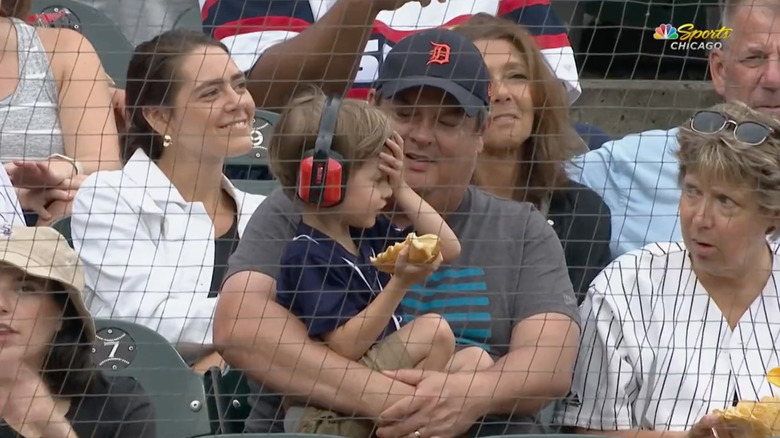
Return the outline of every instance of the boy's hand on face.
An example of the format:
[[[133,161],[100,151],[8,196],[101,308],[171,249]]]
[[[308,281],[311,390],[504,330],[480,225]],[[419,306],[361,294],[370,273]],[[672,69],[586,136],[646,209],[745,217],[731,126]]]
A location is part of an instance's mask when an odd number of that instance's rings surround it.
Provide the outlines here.
[[[398,194],[400,190],[408,188],[404,179],[404,163],[403,140],[398,133],[394,132],[386,141],[386,145],[390,153],[384,151],[380,153],[380,161],[379,168],[388,178],[390,185],[393,190],[394,194]]]

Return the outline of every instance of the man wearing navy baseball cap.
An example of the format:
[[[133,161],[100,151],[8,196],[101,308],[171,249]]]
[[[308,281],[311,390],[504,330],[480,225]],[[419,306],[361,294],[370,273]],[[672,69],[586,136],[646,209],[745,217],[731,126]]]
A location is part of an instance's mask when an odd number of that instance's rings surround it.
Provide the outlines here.
[[[434,29],[414,34],[400,41],[388,54],[379,72],[379,77],[374,85],[376,90],[383,98],[390,98],[403,91],[423,87],[439,88],[453,97],[469,117],[475,117],[481,112],[487,112],[490,105],[490,78],[481,54],[472,42],[458,33],[442,29]]]
[[[460,372],[404,370],[382,375],[330,352],[326,346],[309,340],[304,324],[274,300],[275,281],[285,244],[296,236],[297,211],[290,200],[280,189],[269,195],[254,213],[231,260],[215,318],[215,343],[232,347],[221,352],[231,365],[245,370],[256,394],[264,383],[285,396],[304,396],[313,406],[334,411],[323,415],[316,433],[340,435],[344,418],[367,418],[378,424],[379,438],[450,438],[463,435],[484,436],[539,432],[532,418],[545,405],[568,394],[579,343],[579,328],[577,306],[560,242],[544,217],[530,204],[493,197],[470,184],[488,119],[491,81],[479,50],[464,37],[446,29],[417,32],[399,42],[387,55],[369,98],[389,117],[392,127],[404,139],[404,178],[408,184],[444,217],[461,242],[461,257],[433,274],[424,285],[410,289],[403,300],[403,324],[426,312],[442,314],[460,345],[481,347],[483,356],[478,369]],[[252,400],[253,411],[246,423],[246,432],[273,432],[275,410],[261,397]],[[286,432],[301,430],[301,407],[288,409],[284,423]],[[397,227],[408,226],[408,219],[392,217]]]
[[[488,119],[491,81],[488,71],[481,54],[474,44],[461,34],[445,29],[433,29],[415,33],[401,40],[387,55],[369,98],[395,122],[394,127],[404,139],[406,156],[406,179],[411,187],[430,197],[440,211],[452,210],[458,206],[463,196],[465,186],[469,183],[475,167],[477,154],[483,150],[482,135]]]

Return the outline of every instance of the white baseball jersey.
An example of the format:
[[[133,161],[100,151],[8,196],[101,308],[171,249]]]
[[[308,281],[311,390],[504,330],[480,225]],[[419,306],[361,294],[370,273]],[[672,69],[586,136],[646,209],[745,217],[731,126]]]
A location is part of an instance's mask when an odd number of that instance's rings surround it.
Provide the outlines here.
[[[765,378],[767,371],[779,365],[777,345],[780,337],[780,298],[777,287],[780,271],[780,257],[778,244],[771,244],[773,271],[761,295],[752,304],[732,331],[718,307],[698,281],[692,269],[687,250],[682,242],[650,245],[619,257],[595,279],[580,310],[583,323],[583,339],[575,370],[571,397],[557,409],[555,423],[595,430],[618,430],[631,429],[685,431],[714,409],[722,409],[732,406],[735,400],[757,400],[764,396],[780,394]]]

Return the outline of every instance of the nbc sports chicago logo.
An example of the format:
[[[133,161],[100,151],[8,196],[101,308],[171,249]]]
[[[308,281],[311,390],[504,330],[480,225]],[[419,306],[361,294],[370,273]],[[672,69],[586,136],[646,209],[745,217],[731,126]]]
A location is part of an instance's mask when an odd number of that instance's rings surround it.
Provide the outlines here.
[[[675,28],[672,24],[662,24],[655,28],[653,38],[657,40],[667,40],[672,41],[670,48],[674,50],[707,50],[720,49],[723,41],[730,37],[734,30],[724,26],[719,29],[696,29],[693,23],[687,23]]]

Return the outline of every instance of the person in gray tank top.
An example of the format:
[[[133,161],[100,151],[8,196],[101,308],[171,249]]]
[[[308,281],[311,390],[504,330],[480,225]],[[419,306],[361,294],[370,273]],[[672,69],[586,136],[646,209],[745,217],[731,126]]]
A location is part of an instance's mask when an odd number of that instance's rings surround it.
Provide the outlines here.
[[[22,207],[37,214],[41,224],[48,223],[69,212],[70,201],[86,175],[100,169],[116,169],[120,167],[118,137],[111,106],[111,97],[105,73],[92,45],[78,32],[66,29],[37,29],[22,21],[29,14],[30,0],[3,0],[0,5],[0,71],[18,73],[0,76],[0,157],[18,194]]]

